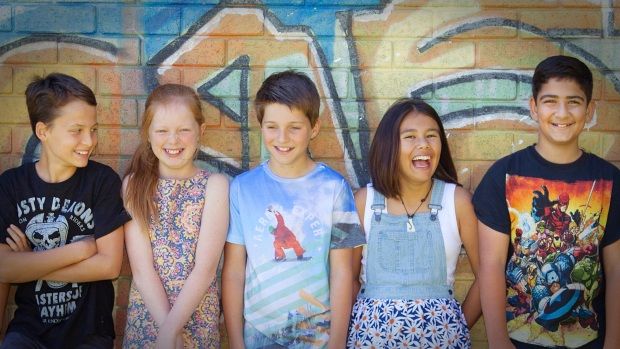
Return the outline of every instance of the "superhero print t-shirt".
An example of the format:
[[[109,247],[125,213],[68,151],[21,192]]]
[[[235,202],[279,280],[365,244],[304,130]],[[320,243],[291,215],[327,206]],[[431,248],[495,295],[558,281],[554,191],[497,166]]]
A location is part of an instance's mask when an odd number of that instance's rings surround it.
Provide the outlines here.
[[[604,323],[604,288],[601,257],[604,246],[618,239],[618,201],[617,194],[620,178],[618,169],[591,154],[585,154],[574,164],[560,165],[547,162],[531,147],[501,160],[490,169],[474,195],[474,203],[479,219],[493,229],[510,234],[510,246],[506,269],[507,296],[506,301],[507,326],[510,337],[520,342],[548,347],[559,346],[573,348],[598,340]],[[493,190],[503,195],[493,194]],[[500,196],[503,204],[497,201]]]
[[[251,326],[252,332],[245,328],[246,346],[254,347],[252,330],[272,342],[289,348],[324,348],[327,344],[330,323],[329,280],[329,249],[350,248],[363,244],[365,240],[356,211],[351,189],[342,176],[325,165],[318,162],[314,170],[302,177],[293,179],[281,178],[272,173],[266,162],[256,168],[233,179],[230,190],[230,223],[227,242],[244,245],[247,252],[246,276],[244,298],[244,314],[246,325]]]

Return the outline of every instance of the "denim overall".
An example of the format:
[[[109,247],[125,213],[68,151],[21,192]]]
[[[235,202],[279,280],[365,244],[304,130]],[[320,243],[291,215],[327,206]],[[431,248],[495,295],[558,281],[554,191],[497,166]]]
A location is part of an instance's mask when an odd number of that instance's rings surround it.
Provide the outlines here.
[[[374,192],[374,198],[372,206],[373,214],[367,247],[366,282],[361,288],[359,296],[364,298],[397,299],[411,300],[416,299],[443,298],[452,298],[453,291],[447,283],[447,277],[445,251],[442,233],[437,213],[442,209],[441,202],[443,195],[444,181],[434,179],[429,207],[431,212],[416,213],[413,218],[415,232],[407,232],[407,216],[396,216],[385,213],[385,197],[377,191]]]

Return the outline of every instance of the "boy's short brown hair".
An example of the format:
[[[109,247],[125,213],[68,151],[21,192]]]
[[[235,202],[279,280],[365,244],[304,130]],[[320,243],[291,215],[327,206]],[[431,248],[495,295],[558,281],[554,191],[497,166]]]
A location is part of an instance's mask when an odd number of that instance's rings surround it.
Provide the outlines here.
[[[291,70],[285,71],[273,74],[264,81],[258,91],[254,102],[259,123],[261,124],[264,116],[265,107],[270,104],[275,103],[286,105],[291,109],[295,108],[302,112],[309,119],[311,126],[314,126],[319,117],[320,99],[316,86],[308,76],[302,73]]]
[[[92,90],[87,86],[75,78],[61,73],[52,73],[44,77],[36,77],[27,87],[25,93],[28,112],[33,133],[36,135],[35,127],[38,122],[49,124],[57,117],[57,110],[72,101],[77,99],[83,101],[89,105],[96,106],[97,104],[95,96]]]

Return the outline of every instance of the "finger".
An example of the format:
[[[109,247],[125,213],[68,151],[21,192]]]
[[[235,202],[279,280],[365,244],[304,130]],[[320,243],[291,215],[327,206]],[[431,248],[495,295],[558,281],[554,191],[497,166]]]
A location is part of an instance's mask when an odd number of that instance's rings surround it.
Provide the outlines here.
[[[13,240],[15,244],[17,244],[20,248],[24,249],[28,246],[28,242],[25,236],[16,226],[12,225],[7,229],[7,230],[9,234]]]
[[[27,246],[29,242],[27,237],[20,229],[20,228],[12,224],[10,226],[11,229],[19,239],[20,240]]]
[[[8,236],[5,240],[7,244],[13,250],[11,251],[17,252],[21,252],[21,250],[17,244],[15,244],[15,242],[10,238]]]

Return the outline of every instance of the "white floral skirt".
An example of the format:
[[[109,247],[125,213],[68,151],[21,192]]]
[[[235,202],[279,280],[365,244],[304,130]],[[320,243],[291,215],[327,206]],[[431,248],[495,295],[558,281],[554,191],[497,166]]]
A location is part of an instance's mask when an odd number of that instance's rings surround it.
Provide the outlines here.
[[[352,314],[347,343],[347,348],[452,348],[456,349],[471,348],[470,334],[459,303],[455,299],[449,298],[431,299],[399,300],[364,298],[358,298],[354,304]]]

